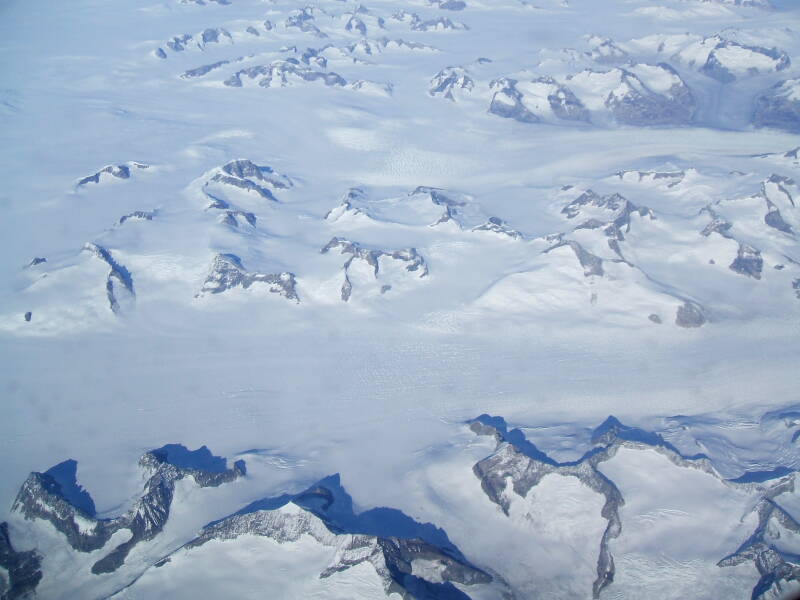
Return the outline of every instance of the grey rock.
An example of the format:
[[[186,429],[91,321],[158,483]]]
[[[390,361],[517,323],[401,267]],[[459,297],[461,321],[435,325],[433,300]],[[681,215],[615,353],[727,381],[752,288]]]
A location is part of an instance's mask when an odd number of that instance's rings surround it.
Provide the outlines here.
[[[32,318],[32,312],[29,311],[24,314],[24,318],[26,322],[30,322]]]
[[[676,312],[675,324],[680,327],[687,328],[694,328],[701,327],[707,320],[702,309],[699,304],[688,300],[685,300],[683,305],[679,306]]]
[[[354,187],[349,189],[344,195],[340,204],[338,207],[327,212],[324,218],[327,220],[338,218],[341,213],[346,212],[354,214],[361,214],[363,211],[356,207],[354,203],[360,203],[366,201],[367,197],[365,191],[361,188]]]
[[[589,112],[583,104],[571,90],[555,81],[553,78],[543,77],[535,81],[550,84],[554,88],[548,95],[548,102],[553,112],[559,119],[577,121],[589,121]]]
[[[678,466],[697,469],[719,477],[705,455],[684,456],[673,446],[657,434],[626,426],[611,416],[593,432],[591,442],[594,447],[577,460],[563,463],[556,461],[540,450],[518,429],[509,431],[503,418],[482,415],[476,419],[469,421],[470,429],[478,435],[495,437],[497,447],[493,453],[474,465],[473,472],[480,481],[484,493],[508,515],[510,507],[508,485],[517,496],[524,497],[548,474],[555,473],[567,477],[573,477],[606,499],[600,515],[609,522],[600,540],[597,563],[597,577],[594,582],[592,592],[594,599],[599,598],[603,589],[613,582],[615,571],[614,560],[610,550],[610,541],[620,535],[622,528],[620,509],[624,504],[623,496],[613,481],[604,475],[598,467],[601,463],[613,458],[621,447],[636,449],[653,449]]]
[[[238,228],[239,224],[239,218],[242,218],[248,224],[253,227],[256,227],[257,218],[254,213],[240,210],[226,210],[221,219],[223,223],[235,228]]]
[[[246,32],[258,37],[260,37],[260,33],[256,28],[252,26],[248,26],[246,29]]]
[[[765,200],[767,207],[767,212],[764,218],[765,223],[769,226],[785,233],[792,235],[794,234],[792,227],[786,222],[781,211],[781,207],[790,212],[797,208],[794,197],[789,189],[790,186],[796,186],[795,181],[787,177],[773,174],[763,183],[761,193]]]
[[[110,309],[117,315],[121,312],[120,300],[124,298],[126,301],[133,299],[135,295],[132,276],[126,267],[117,262],[106,248],[93,243],[88,243],[84,245],[83,250],[89,252],[104,262],[110,267],[110,271],[107,277],[106,286],[107,295]]]
[[[415,31],[448,30],[466,30],[470,29],[464,24],[455,22],[446,17],[440,17],[423,21],[415,15],[410,24],[411,29]]]
[[[42,558],[38,552],[34,551],[19,552],[14,549],[9,536],[8,524],[4,522],[0,524],[0,567],[6,571],[7,578],[0,574],[0,599],[5,600],[18,600],[35,597],[35,590],[43,576],[41,568]]]
[[[275,188],[284,189],[288,189],[293,185],[288,177],[277,173],[270,166],[260,166],[247,159],[239,159],[228,162],[220,168],[225,174],[243,179],[250,178],[267,183]]]
[[[49,522],[58,531],[63,534],[71,547],[80,552],[90,552],[102,548],[110,538],[112,534],[120,528],[121,524],[113,520],[96,520],[91,506],[78,507],[73,504],[65,492],[65,486],[50,472],[43,473],[33,472],[22,485],[12,506],[12,511],[20,514],[27,520],[41,519]],[[93,524],[91,528],[78,526],[79,522]]]
[[[224,165],[211,177],[206,185],[213,183],[219,183],[254,192],[266,200],[277,202],[279,201],[267,186],[276,189],[289,189],[293,184],[289,178],[276,172],[270,166],[260,166],[247,159],[237,159]],[[230,205],[223,200],[216,198],[207,192],[206,193],[212,200],[212,208],[228,209]]]
[[[31,268],[36,266],[47,262],[47,259],[43,257],[34,257],[26,266],[26,268]]]
[[[232,36],[228,31],[222,28],[207,28],[200,33],[200,40],[199,44],[202,50],[208,43],[220,43],[226,37],[232,44]]]
[[[345,30],[351,32],[358,32],[363,36],[367,36],[367,29],[366,25],[363,20],[354,15],[348,19],[345,25]]]
[[[428,268],[424,259],[415,248],[408,248],[390,251],[377,249],[367,249],[356,243],[340,237],[334,237],[321,249],[320,253],[325,254],[335,249],[339,249],[342,255],[350,254],[343,266],[344,280],[341,290],[341,299],[346,302],[350,299],[352,292],[352,284],[349,278],[348,271],[354,260],[360,260],[365,262],[372,268],[375,279],[379,279],[380,271],[380,259],[385,258],[404,262],[406,271],[417,274],[421,279],[428,275]]]
[[[792,284],[792,288],[795,290],[795,293],[798,299],[800,299],[800,278],[793,280]]]
[[[303,32],[312,34],[317,37],[324,38],[328,36],[319,29],[315,23],[315,18],[310,7],[308,7],[295,11],[285,20],[285,28],[296,28]]]
[[[524,105],[522,93],[516,88],[517,80],[506,78],[502,78],[496,80],[491,83],[491,88],[494,92],[490,104],[488,112],[501,117],[513,119],[522,122],[531,123],[535,123],[540,121],[539,117],[534,114]]]
[[[110,165],[105,167],[92,175],[80,179],[76,185],[83,186],[89,183],[99,183],[103,175],[108,175],[120,179],[129,179],[131,176],[131,168],[142,169],[146,169],[150,166],[142,163],[133,162],[128,164]]]
[[[156,57],[162,59],[166,59],[167,57],[166,52],[160,47],[153,51],[153,52]]]
[[[163,448],[148,452],[139,461],[140,467],[149,475],[144,492],[127,514],[118,519],[119,526],[130,530],[132,535],[129,540],[119,545],[92,566],[92,574],[110,573],[118,569],[124,562],[131,549],[140,542],[150,540],[160,533],[168,520],[174,494],[175,482],[186,477],[192,477],[200,487],[216,487],[234,480],[245,475],[245,465],[243,461],[235,461],[233,468],[213,471],[172,464],[168,445]],[[201,451],[207,449],[202,446]]]
[[[66,461],[44,473],[32,472],[21,488],[11,510],[29,520],[46,520],[63,535],[74,550],[85,553],[102,549],[117,530],[126,529],[132,534],[129,539],[112,550],[92,566],[92,572],[96,574],[113,572],[123,564],[127,555],[136,544],[154,538],[163,528],[168,518],[173,497],[175,481],[191,476],[200,487],[215,487],[245,475],[244,461],[237,461],[231,469],[226,468],[224,459],[213,457],[205,446],[193,453],[178,445],[170,445],[144,454],[138,463],[147,477],[143,493],[127,513],[112,519],[96,519],[92,498],[76,483],[76,461]],[[201,455],[205,453],[217,462],[212,465],[193,466],[174,457]]]
[[[705,212],[709,214],[713,220],[701,231],[701,235],[708,237],[713,233],[716,233],[727,239],[733,239],[733,236],[729,233],[733,225],[729,222],[720,216],[709,206],[707,206],[700,212]]]
[[[504,427],[499,429],[482,422],[476,427],[480,418],[472,422],[471,428],[479,435],[493,435],[499,444],[493,454],[474,465],[473,472],[480,481],[484,493],[508,515],[510,506],[505,492],[509,479],[514,493],[521,497],[527,496],[528,492],[540,482],[545,475],[552,473],[575,478],[606,499],[600,515],[609,522],[600,540],[597,564],[597,577],[593,583],[593,598],[599,598],[601,591],[613,581],[615,570],[614,560],[609,549],[610,541],[619,536],[622,530],[619,509],[624,503],[623,497],[616,486],[596,468],[598,463],[609,458],[616,450],[616,446],[612,445],[592,456],[575,463],[559,464],[530,444],[527,448],[524,441],[515,442],[514,437],[509,437]]]
[[[247,68],[236,72],[223,82],[228,87],[242,87],[242,77],[253,79],[259,78],[258,85],[262,87],[286,86],[291,85],[290,76],[306,82],[321,81],[327,86],[337,86],[342,87],[346,85],[347,81],[335,72],[325,72],[302,65],[297,59],[290,58],[286,60],[277,60],[268,65],[260,65]]]
[[[463,67],[446,67],[439,72],[431,81],[429,89],[429,95],[434,96],[441,95],[452,101],[456,99],[454,93],[463,92],[470,93],[474,88],[474,81]]]
[[[271,31],[273,28],[274,27],[271,21],[269,20],[265,20],[263,23],[264,29],[267,31]]]
[[[610,64],[624,62],[629,59],[628,53],[617,45],[610,39],[605,39],[598,43],[595,47],[588,55],[596,62]]]
[[[649,90],[635,74],[623,69],[621,78],[627,89],[623,95],[619,96],[612,92],[604,102],[618,122],[630,125],[642,126],[681,125],[691,122],[696,108],[696,102],[690,90],[672,67],[665,63],[660,63],[658,66],[676,76],[679,81],[666,93],[657,93]]]
[[[785,222],[779,209],[770,203],[767,214],[765,215],[764,220],[765,224],[784,233],[793,234],[793,230],[790,225]]]
[[[228,60],[224,60],[190,69],[181,74],[181,78],[186,79],[190,79],[203,76],[212,71],[230,63]]]
[[[763,267],[763,260],[759,250],[745,243],[740,243],[737,256],[728,268],[739,274],[748,276],[758,280],[761,278],[761,274]]]
[[[396,593],[403,598],[467,598],[453,587],[453,582],[465,587],[493,583],[493,577],[468,563],[449,542],[444,548],[427,539],[392,534],[392,525],[382,526],[378,532],[372,527],[363,525],[360,516],[352,513],[352,501],[339,486],[337,476],[323,480],[308,490],[296,496],[279,499],[265,499],[205,527],[195,539],[187,543],[180,551],[190,556],[191,551],[213,540],[232,540],[244,535],[267,537],[282,544],[310,538],[322,546],[335,549],[335,559],[318,577],[324,579],[359,565],[371,565],[382,581],[387,594]],[[424,560],[434,572],[415,574],[412,565],[415,560]],[[412,521],[397,511],[393,511],[410,525],[411,531],[417,530],[425,536],[426,527]],[[283,509],[291,503],[297,505],[290,510]]]
[[[193,40],[193,36],[189,34],[183,34],[183,35],[174,37],[170,40],[166,42],[167,47],[171,50],[175,52],[179,52],[184,51],[189,43]]]
[[[621,171],[616,173],[616,176],[623,180],[628,176],[632,174],[638,177],[638,181],[651,180],[661,182],[667,182],[667,187],[670,188],[677,186],[683,181],[686,175],[684,171],[661,172],[655,171]]]
[[[756,127],[769,127],[786,130],[792,132],[800,132],[800,98],[796,92],[800,87],[800,79],[792,79],[780,82],[764,92],[756,99],[753,122]]]
[[[300,60],[305,64],[311,66],[315,66],[323,69],[327,68],[327,59],[319,53],[319,50],[312,48],[307,48],[301,55]]]
[[[758,46],[751,46],[739,43],[734,41],[721,39],[714,49],[710,52],[707,60],[701,69],[701,72],[723,83],[730,83],[737,79],[735,74],[720,60],[718,50],[730,48],[736,48],[742,51],[748,51],[752,53],[764,56],[776,61],[776,65],[772,71],[780,71],[790,67],[790,60],[788,55],[784,52],[775,48],[766,48]],[[752,67],[749,71],[750,75],[755,75],[761,72],[758,68]]]
[[[471,231],[486,231],[509,237],[513,239],[522,239],[523,237],[521,233],[511,228],[502,220],[496,217],[490,217],[487,223],[474,227]]]
[[[542,252],[545,254],[564,246],[569,246],[573,251],[584,270],[585,277],[596,276],[604,276],[603,264],[603,260],[599,257],[585,250],[578,242],[570,240],[562,240]]]
[[[446,0],[439,3],[439,8],[446,10],[458,11],[462,10],[466,7],[466,3],[461,0]]]
[[[734,566],[747,562],[753,562],[760,576],[752,591],[751,599],[756,600],[765,600],[769,598],[785,597],[782,583],[800,582],[800,556],[790,554],[778,548],[774,543],[780,535],[772,525],[777,524],[795,534],[800,534],[800,524],[773,499],[767,494],[752,510],[758,515],[758,523],[754,532],[736,551],[717,562],[720,567]],[[793,490],[793,482],[790,478],[787,482]],[[782,490],[774,490],[779,494]]]
[[[627,201],[624,197],[617,193],[601,196],[591,189],[587,190],[564,206],[560,212],[570,219],[574,218],[580,214],[583,207],[590,207],[599,208],[613,212],[618,211],[626,205]]]
[[[266,274],[246,271],[239,257],[233,254],[217,254],[214,259],[198,296],[207,293],[218,294],[230,289],[241,286],[246,289],[257,283],[267,284],[270,292],[278,294],[290,300],[299,301],[296,290],[296,282],[294,273],[285,272],[274,274]]]
[[[656,324],[661,324],[662,320],[660,316],[656,314],[649,314],[648,319],[652,322]]]
[[[123,216],[119,219],[118,224],[120,225],[124,224],[127,220],[144,220],[151,221],[156,215],[156,211],[135,211]]]

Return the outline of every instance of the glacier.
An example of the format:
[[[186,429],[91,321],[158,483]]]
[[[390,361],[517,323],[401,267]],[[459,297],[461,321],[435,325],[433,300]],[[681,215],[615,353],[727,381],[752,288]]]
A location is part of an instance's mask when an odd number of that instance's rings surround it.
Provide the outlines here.
[[[7,1],[0,6],[0,153],[0,283],[0,598],[389,598],[502,600],[543,598],[786,599],[800,593],[800,402],[797,373],[800,298],[800,9],[794,0],[145,0]]]

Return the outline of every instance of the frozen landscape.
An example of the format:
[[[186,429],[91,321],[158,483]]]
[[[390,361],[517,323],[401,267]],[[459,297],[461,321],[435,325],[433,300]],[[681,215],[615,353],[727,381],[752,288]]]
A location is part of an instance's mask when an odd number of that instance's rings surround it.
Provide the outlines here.
[[[196,598],[509,600],[546,599],[789,599],[800,592],[800,13],[796,0],[277,0],[7,0],[0,4],[0,241],[0,599]]]

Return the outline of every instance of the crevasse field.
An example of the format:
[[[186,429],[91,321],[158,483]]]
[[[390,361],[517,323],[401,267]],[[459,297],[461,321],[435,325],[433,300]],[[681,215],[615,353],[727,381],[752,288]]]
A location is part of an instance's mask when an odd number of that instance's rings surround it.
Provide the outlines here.
[[[514,599],[781,599],[800,589],[800,214],[800,6],[793,0],[323,0],[305,3],[280,0],[6,0],[0,3],[0,474],[0,598],[17,598]]]

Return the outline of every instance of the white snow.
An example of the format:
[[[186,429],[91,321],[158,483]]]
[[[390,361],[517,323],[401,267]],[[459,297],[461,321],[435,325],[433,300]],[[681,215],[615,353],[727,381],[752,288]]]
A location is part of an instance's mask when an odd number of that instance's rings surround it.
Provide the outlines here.
[[[537,589],[556,598],[586,596],[595,575],[603,499],[573,478],[550,474],[524,498],[512,495],[511,518],[487,498],[471,469],[493,444],[463,438],[462,422],[486,411],[525,425],[562,456],[578,457],[588,446],[588,431],[612,413],[626,423],[652,426],[688,452],[703,452],[727,476],[800,464],[792,426],[761,423],[764,414],[796,403],[800,209],[796,185],[787,197],[770,176],[797,178],[797,161],[783,154],[797,146],[796,134],[752,128],[753,100],[781,80],[784,98],[800,102],[796,6],[769,11],[728,2],[573,0],[467,0],[464,10],[451,12],[422,1],[370,0],[359,15],[368,33],[344,29],[358,3],[316,0],[308,13],[324,38],[285,24],[298,5],[288,2],[75,2],[6,3],[0,23],[0,129],[3,133],[0,197],[0,390],[2,394],[0,506],[8,508],[26,475],[73,457],[101,515],[119,515],[140,490],[134,464],[145,450],[174,442],[248,460],[246,480],[204,491],[182,481],[164,535],[132,553],[130,574],[186,542],[205,524],[268,494],[297,491],[337,471],[359,508],[392,507],[443,529],[470,561],[499,573],[524,597]],[[654,578],[684,597],[714,585],[731,597],[748,596],[758,576],[752,564],[720,569],[713,565],[753,531],[741,493],[649,452],[624,450],[602,469],[618,478],[625,500],[622,536],[612,542],[619,574],[603,598],[654,597]],[[373,567],[363,565],[320,581],[331,551],[305,541],[285,545],[247,536],[176,555],[171,566],[148,569],[127,597],[264,597],[381,597]],[[71,553],[48,524],[13,523],[14,546],[46,553],[41,598],[88,591],[88,568],[109,548],[86,555]],[[610,118],[607,101],[635,90],[668,94],[683,80],[698,102],[696,117],[682,128],[621,127]],[[257,285],[198,297],[215,254],[234,253],[252,273],[294,273],[299,304]],[[351,299],[340,300],[347,254],[320,251],[335,235],[386,253],[414,247],[430,270],[425,278],[383,255],[378,278],[363,259],[350,265]],[[287,176],[292,188],[265,185],[277,199],[209,180],[229,161],[244,157]],[[567,220],[563,206],[589,188],[653,210],[654,219],[634,213],[618,241],[606,230],[617,214],[589,205]],[[493,80],[515,78],[523,105],[543,120],[528,124],[489,113]],[[121,297],[119,315],[111,311],[108,292],[110,265],[81,249],[89,242],[105,247],[131,275],[135,295]],[[428,95],[432,75],[457,64],[468,70],[475,88],[452,103]],[[548,98],[556,88],[541,76],[570,88],[591,113],[591,123],[556,118]],[[276,63],[298,67],[285,86],[243,76],[241,89],[222,83],[242,69]],[[181,52],[166,50],[166,39],[207,29],[227,29],[233,39]],[[742,243],[759,249],[763,264],[759,280],[730,269]],[[675,326],[676,311],[687,300],[701,305],[708,320],[700,329]],[[591,49],[608,39],[630,56],[616,68],[597,63]],[[602,259],[603,274],[588,274],[569,245],[550,250],[560,236]],[[125,180],[102,174],[100,185],[75,183],[107,166],[148,164]],[[724,85],[701,72],[712,52],[738,79]],[[793,62],[777,74],[775,58],[725,41],[783,49]],[[493,216],[521,235],[517,238],[471,231]],[[445,16],[469,28],[416,30],[411,25]],[[779,209],[794,236],[766,224],[767,200]],[[442,223],[447,208],[417,186],[442,188],[456,212]],[[710,210],[731,224],[727,234],[700,235],[712,220]],[[224,224],[227,210],[252,212],[257,223]],[[181,78],[187,70],[223,62],[201,78]],[[337,72],[347,84],[326,86],[314,76]],[[365,191],[346,208],[341,197],[355,186]],[[135,211],[154,211],[153,219],[118,220]],[[786,509],[799,517],[797,500],[786,496]],[[83,573],[66,587],[62,573]],[[210,194],[231,205],[213,209]],[[603,226],[578,228],[594,217]],[[103,593],[119,589],[109,577]]]

